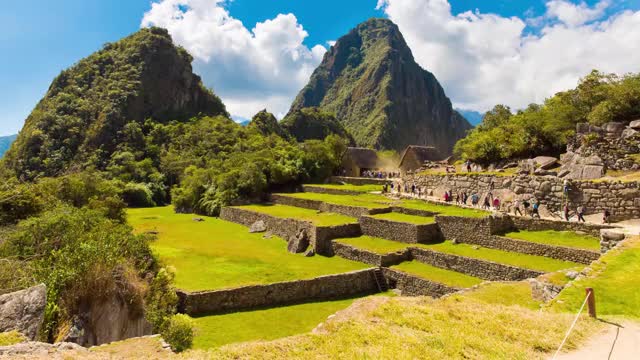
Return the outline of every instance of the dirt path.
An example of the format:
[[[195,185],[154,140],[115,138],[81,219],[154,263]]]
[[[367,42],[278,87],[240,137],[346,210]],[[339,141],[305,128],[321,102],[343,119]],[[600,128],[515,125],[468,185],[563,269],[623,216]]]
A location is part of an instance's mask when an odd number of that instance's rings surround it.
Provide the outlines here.
[[[617,326],[610,323],[605,329],[588,340],[586,344],[577,350],[566,353],[562,353],[555,358],[557,360],[609,360],[635,360],[640,359],[640,323],[625,322]]]

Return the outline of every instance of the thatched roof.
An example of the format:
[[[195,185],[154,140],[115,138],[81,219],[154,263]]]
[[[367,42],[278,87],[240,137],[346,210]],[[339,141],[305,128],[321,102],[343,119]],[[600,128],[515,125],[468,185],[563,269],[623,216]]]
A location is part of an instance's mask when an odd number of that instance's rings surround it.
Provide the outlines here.
[[[364,148],[348,147],[343,156],[343,159],[348,158],[352,159],[355,164],[360,168],[366,168],[370,169],[377,168],[378,161],[378,157],[376,152],[371,149]]]
[[[423,164],[427,161],[440,161],[444,159],[444,156],[434,147],[430,146],[426,146],[410,145],[405,150],[402,155],[399,165],[401,168],[408,154],[414,154],[416,159],[419,163]]]

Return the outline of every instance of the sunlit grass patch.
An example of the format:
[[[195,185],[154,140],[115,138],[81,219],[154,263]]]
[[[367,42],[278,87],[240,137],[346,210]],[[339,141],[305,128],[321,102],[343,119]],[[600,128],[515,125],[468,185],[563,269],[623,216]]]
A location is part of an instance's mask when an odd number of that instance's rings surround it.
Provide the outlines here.
[[[600,243],[598,238],[593,236],[580,234],[572,231],[557,231],[551,230],[537,231],[519,230],[521,231],[506,233],[505,237],[543,244],[583,249],[599,251],[600,249]]]

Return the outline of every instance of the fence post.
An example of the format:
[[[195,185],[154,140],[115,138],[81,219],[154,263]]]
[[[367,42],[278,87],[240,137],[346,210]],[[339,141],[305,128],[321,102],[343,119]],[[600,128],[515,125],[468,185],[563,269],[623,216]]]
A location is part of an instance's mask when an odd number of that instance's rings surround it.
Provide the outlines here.
[[[587,304],[588,306],[589,316],[593,318],[597,318],[596,317],[595,294],[593,289],[591,288],[586,288],[587,298],[588,296]]]

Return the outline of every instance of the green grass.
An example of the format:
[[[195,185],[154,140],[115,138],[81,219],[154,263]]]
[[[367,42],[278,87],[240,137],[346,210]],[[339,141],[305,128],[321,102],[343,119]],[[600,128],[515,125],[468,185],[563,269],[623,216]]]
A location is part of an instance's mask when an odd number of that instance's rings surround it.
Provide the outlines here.
[[[457,301],[463,298],[477,300],[487,304],[497,305],[512,306],[516,305],[530,309],[539,310],[543,302],[532,299],[531,286],[526,280],[519,282],[488,282],[477,288],[463,294],[453,294],[450,299],[454,301]]]
[[[490,212],[476,209],[465,208],[452,205],[445,205],[419,200],[412,199],[410,200],[403,200],[398,206],[405,208],[421,210],[436,213],[441,215],[466,217],[475,218],[481,218],[490,215]]]
[[[571,231],[556,231],[552,230],[538,231],[532,231],[520,230],[522,231],[507,233],[505,236],[509,238],[523,240],[536,243],[559,246],[599,251],[600,247],[599,239],[593,236],[587,235],[581,235]]]
[[[408,244],[365,235],[360,237],[339,239],[333,240],[341,243],[353,246],[357,248],[370,251],[381,255],[401,251],[414,244]]]
[[[370,209],[383,208],[388,207],[391,202],[389,198],[384,197],[383,195],[373,194],[345,195],[330,194],[310,193],[293,193],[289,194],[278,194],[281,195],[303,199],[322,201],[330,204],[365,207]]]
[[[435,217],[427,217],[411,215],[404,214],[402,213],[392,212],[388,213],[372,215],[370,216],[379,219],[388,220],[392,221],[408,223],[420,225],[431,224],[435,223]]]
[[[305,184],[305,186],[311,186],[321,188],[336,190],[354,191],[363,193],[378,192],[382,191],[382,185],[375,185],[371,184],[365,185],[341,184]]]
[[[307,258],[300,254],[291,254],[286,251],[286,241],[274,236],[269,239],[262,238],[262,234],[249,234],[247,227],[215,218],[205,217],[203,222],[193,222],[193,215],[174,213],[170,206],[160,208],[134,209],[128,210],[128,220],[137,232],[158,231],[158,237],[151,245],[153,250],[160,258],[163,263],[174,268],[176,275],[175,286],[186,291],[211,290],[311,278],[323,275],[346,272],[366,268],[367,265],[337,257],[330,258],[319,256]]]
[[[282,218],[288,218],[306,221],[309,221],[318,226],[332,226],[356,223],[358,219],[339,214],[320,212],[314,210],[279,204],[272,205],[254,204],[255,205],[238,206],[238,208],[254,211]]]
[[[416,261],[411,261],[409,262],[404,262],[391,268],[415,275],[419,277],[453,287],[462,288],[472,287],[473,286],[479,284],[484,281],[481,279],[454,271],[439,268]]]
[[[552,301],[551,308],[563,311],[574,312],[579,309],[585,297],[585,288],[590,287],[594,289],[596,302],[596,309],[599,316],[622,316],[638,320],[640,316],[640,271],[640,236],[625,241],[621,247],[611,250],[590,266],[591,272],[585,277],[574,281],[571,287],[565,288],[556,299]]]
[[[327,319],[328,316],[348,307],[357,299],[351,299],[311,303],[225,314],[199,317],[195,318],[197,332],[194,341],[194,349],[204,349],[213,348],[232,343],[261,340],[271,340],[308,332]]]
[[[8,346],[20,343],[28,340],[27,339],[24,335],[23,335],[17,331],[8,331],[10,332],[6,332],[0,333],[0,346]]]
[[[422,244],[422,247],[436,251],[450,254],[491,261],[528,269],[549,272],[576,267],[580,266],[580,264],[572,262],[553,259],[541,256],[536,256],[481,247],[477,247],[467,244],[454,244],[450,241],[446,241],[438,244]]]

